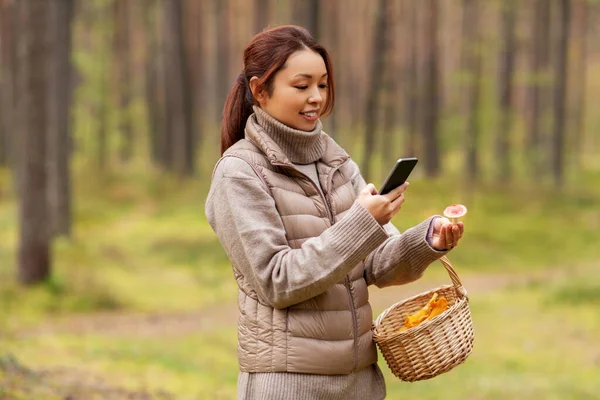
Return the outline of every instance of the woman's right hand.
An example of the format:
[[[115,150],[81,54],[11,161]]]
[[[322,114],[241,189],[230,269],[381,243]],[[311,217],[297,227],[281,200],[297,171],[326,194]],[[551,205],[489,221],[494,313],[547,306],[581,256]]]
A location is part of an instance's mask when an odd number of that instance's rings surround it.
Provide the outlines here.
[[[400,209],[405,200],[404,193],[410,183],[406,182],[404,184],[384,195],[379,195],[377,190],[373,184],[369,184],[360,192],[356,201],[366,208],[369,212],[376,220],[381,225],[386,225]]]

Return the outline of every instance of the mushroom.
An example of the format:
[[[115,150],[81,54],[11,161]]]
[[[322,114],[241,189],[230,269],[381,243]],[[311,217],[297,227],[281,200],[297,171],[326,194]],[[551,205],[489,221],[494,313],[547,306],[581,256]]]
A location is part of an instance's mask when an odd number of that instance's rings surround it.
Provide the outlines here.
[[[461,204],[454,204],[447,207],[446,208],[443,213],[444,216],[450,219],[453,224],[455,224],[459,218],[463,217],[467,212],[467,207]]]

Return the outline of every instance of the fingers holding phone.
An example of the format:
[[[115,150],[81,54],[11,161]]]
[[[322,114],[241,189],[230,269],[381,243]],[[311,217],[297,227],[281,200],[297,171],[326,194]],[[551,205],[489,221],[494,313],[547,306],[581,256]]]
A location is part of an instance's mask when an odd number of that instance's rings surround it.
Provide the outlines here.
[[[369,184],[360,192],[357,201],[364,206],[380,225],[385,225],[397,214],[405,200],[404,193],[408,185],[407,181],[401,185],[384,195],[377,194],[377,191],[373,184]]]
[[[401,205],[404,201],[404,193],[406,190],[409,184],[410,183],[406,182],[391,191],[386,194],[382,195],[382,197],[384,197],[391,203],[395,203]]]

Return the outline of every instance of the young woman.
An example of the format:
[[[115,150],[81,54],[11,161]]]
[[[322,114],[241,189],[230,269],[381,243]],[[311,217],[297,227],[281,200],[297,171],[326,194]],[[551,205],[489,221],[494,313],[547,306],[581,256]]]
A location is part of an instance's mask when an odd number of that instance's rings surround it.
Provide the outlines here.
[[[206,205],[206,216],[230,259],[239,288],[238,357],[239,362],[238,399],[367,399],[376,400],[385,398],[385,384],[377,363],[377,354],[371,331],[373,317],[368,298],[368,285],[381,287],[404,284],[418,279],[429,265],[457,245],[463,234],[463,223],[453,224],[446,218],[433,216],[401,234],[389,221],[401,208],[408,182],[386,195],[379,195],[374,185],[365,183],[356,164],[343,149],[322,130],[320,118],[330,113],[334,102],[334,76],[328,52],[302,27],[282,26],[265,31],[255,36],[244,52],[244,67],[225,104],[221,131],[222,157],[216,165]]]

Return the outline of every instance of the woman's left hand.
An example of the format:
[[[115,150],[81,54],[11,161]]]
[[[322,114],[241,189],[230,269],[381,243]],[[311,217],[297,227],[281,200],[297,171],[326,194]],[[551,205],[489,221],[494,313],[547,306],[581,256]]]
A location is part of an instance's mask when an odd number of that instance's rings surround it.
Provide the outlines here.
[[[464,232],[464,225],[461,221],[453,225],[448,218],[443,217],[439,217],[434,220],[432,239],[432,246],[437,250],[449,250],[456,246],[462,237]]]

